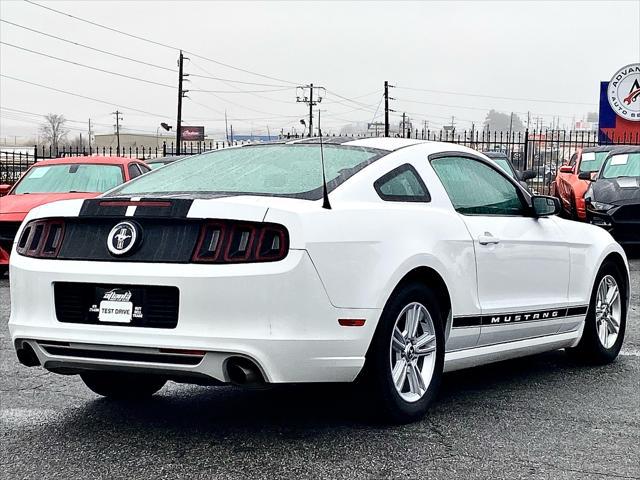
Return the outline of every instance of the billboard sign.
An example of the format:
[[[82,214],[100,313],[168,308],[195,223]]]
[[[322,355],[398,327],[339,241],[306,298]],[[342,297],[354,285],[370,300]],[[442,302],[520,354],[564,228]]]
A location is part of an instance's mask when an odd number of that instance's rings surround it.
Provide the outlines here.
[[[599,143],[621,142],[634,140],[640,136],[640,63],[628,65],[618,70],[609,82],[601,82],[600,89],[599,136]]]
[[[183,126],[181,132],[181,141],[204,141],[205,137],[204,126]]]

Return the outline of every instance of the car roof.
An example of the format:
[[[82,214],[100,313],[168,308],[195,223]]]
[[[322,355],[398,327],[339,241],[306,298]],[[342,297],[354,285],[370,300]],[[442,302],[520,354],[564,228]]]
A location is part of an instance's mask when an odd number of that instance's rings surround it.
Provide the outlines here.
[[[504,159],[508,160],[508,157],[504,152],[486,151],[481,152],[486,156],[492,159]]]
[[[374,148],[391,152],[405,147],[422,143],[435,143],[424,140],[400,138],[388,137],[369,137],[365,138],[343,137],[322,137],[322,143],[326,145],[335,145]],[[311,144],[316,145],[320,143],[320,137],[309,137],[311,138],[295,139],[275,143],[296,144]]]
[[[174,161],[180,159],[189,157],[194,155],[175,155],[173,156],[167,156],[159,157],[147,160],[146,159],[146,163],[166,163]],[[205,153],[207,152],[202,152]]]
[[[138,161],[134,158],[99,156],[80,156],[78,157],[66,157],[51,159],[38,160],[34,165],[37,166],[42,166],[64,164],[100,164],[123,165],[130,163],[132,161]]]
[[[615,146],[610,152],[608,156],[609,157],[610,157],[617,154],[632,153],[640,153],[640,145],[636,146],[630,146],[626,145],[628,146]]]
[[[607,152],[612,150],[613,149],[619,147],[616,145],[600,145],[602,146],[584,147],[582,150],[583,153],[596,152]]]

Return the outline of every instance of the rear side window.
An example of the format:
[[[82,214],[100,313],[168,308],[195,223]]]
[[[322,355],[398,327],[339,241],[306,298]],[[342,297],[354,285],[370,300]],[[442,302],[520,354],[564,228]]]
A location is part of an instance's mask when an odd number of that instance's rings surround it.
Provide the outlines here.
[[[432,165],[444,187],[456,211],[463,214],[473,215],[525,216],[525,208],[516,187],[499,172],[480,161],[464,157],[455,157],[443,157],[432,160]]]
[[[412,202],[430,202],[430,196],[426,187],[416,170],[410,164],[404,164],[386,174],[374,183],[374,187],[379,196],[384,200],[389,201]]]
[[[137,164],[133,163],[128,165],[128,170],[130,179],[136,178],[137,177],[141,175],[141,172]]]

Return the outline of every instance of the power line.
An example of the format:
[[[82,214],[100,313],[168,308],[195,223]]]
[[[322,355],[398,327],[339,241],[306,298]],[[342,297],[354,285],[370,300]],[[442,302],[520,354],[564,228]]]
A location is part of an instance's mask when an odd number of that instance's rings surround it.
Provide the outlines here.
[[[170,68],[137,59],[125,56],[108,51],[70,40],[51,34],[2,19],[0,19],[0,22],[6,23],[16,27],[20,28],[45,36],[59,40],[73,45],[91,50],[125,60],[175,73],[175,70]]]
[[[175,86],[141,78],[104,69],[87,65],[82,63],[76,62],[58,57],[41,52],[33,50],[3,41],[0,41],[0,44],[9,46],[21,50],[56,60],[82,67],[101,72],[125,78],[159,86],[175,89]]]
[[[465,96],[486,98],[508,100],[525,101],[536,102],[551,103],[575,105],[580,105],[595,106],[592,103],[564,101],[560,100],[538,99],[499,96],[476,94],[457,92],[438,90],[407,87],[401,87],[396,87],[404,90],[421,91],[433,93],[456,95]]]
[[[19,82],[28,84],[57,92],[66,94],[100,103],[118,107],[137,112],[150,116],[165,119],[169,116],[153,113],[124,105],[95,98],[72,92],[67,91],[18,78],[0,73],[0,77],[10,79]]]
[[[122,55],[68,39],[26,26],[2,19],[0,19],[1,22],[35,33],[80,47],[115,57],[120,59],[129,61],[159,69],[173,73],[177,73],[174,69],[142,60]],[[211,75],[190,74],[195,77],[209,79],[219,81],[243,84],[256,86],[273,87],[279,87],[283,89],[292,87],[276,84],[258,83],[232,79],[228,79]],[[234,92],[219,92],[222,93],[236,93]]]
[[[175,46],[159,42],[111,27],[64,12],[35,2],[31,0],[24,0],[28,3],[33,5],[70,18],[123,35],[132,38],[158,46],[174,50],[180,50],[180,48]],[[286,80],[252,71],[231,65],[184,49],[184,53],[209,61],[228,68],[275,81],[282,82],[294,85],[299,83]]]

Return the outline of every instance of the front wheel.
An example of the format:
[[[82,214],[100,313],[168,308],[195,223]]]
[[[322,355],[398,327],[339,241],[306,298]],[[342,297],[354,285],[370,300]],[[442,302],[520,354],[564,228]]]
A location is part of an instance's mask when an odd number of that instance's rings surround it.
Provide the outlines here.
[[[368,353],[365,369],[365,379],[383,416],[394,423],[405,423],[417,420],[424,416],[440,385],[444,361],[444,333],[442,315],[433,293],[421,284],[410,284],[396,291],[385,307]]]
[[[167,381],[161,376],[144,374],[123,372],[114,372],[92,371],[80,374],[81,378],[87,387],[95,393],[109,398],[121,400],[134,400],[146,398],[154,394],[162,388]]]
[[[625,277],[615,263],[607,262],[601,268],[596,278],[582,336],[578,345],[574,348],[567,349],[568,354],[578,360],[593,364],[606,364],[615,360],[621,348],[623,342],[626,326],[627,305],[626,300],[626,284]]]

